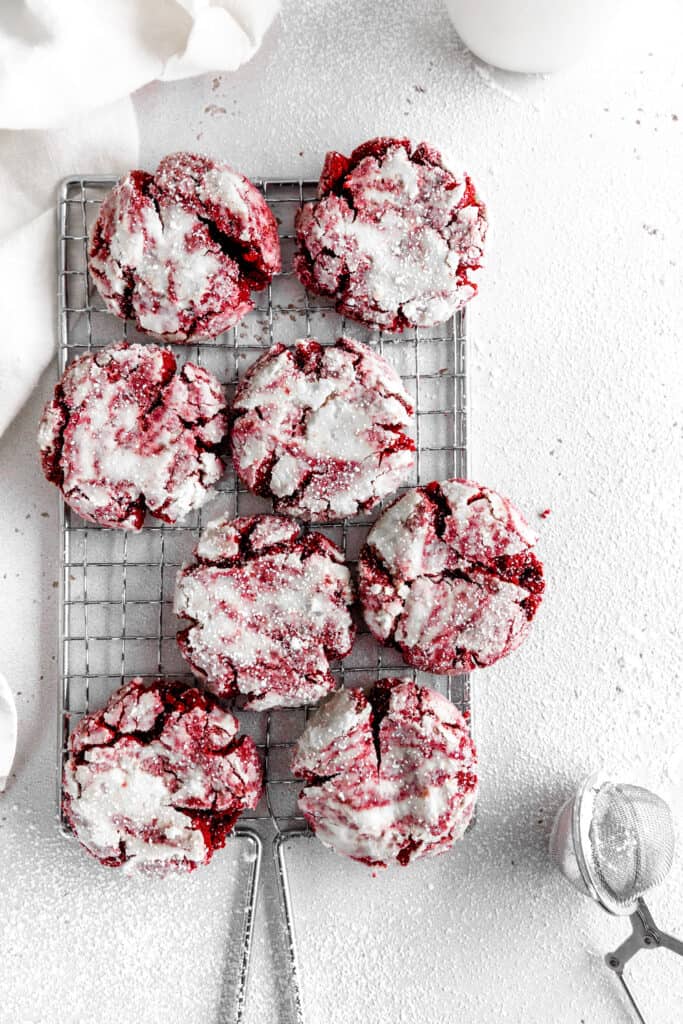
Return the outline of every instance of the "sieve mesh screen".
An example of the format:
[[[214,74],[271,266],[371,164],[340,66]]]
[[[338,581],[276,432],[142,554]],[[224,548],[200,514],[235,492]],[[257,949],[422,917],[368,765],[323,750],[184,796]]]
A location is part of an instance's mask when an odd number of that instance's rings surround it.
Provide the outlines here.
[[[647,790],[634,785],[606,783],[596,793],[589,833],[592,868],[601,888],[618,904],[629,905],[663,881],[672,866],[674,848],[674,833],[671,812],[667,804],[659,797]]]

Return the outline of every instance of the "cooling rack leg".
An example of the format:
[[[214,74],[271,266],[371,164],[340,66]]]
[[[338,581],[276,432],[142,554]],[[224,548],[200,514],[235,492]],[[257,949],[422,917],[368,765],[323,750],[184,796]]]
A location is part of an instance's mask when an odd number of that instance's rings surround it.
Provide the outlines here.
[[[245,1006],[249,967],[252,946],[255,911],[258,897],[263,845],[260,836],[253,830],[245,828],[235,830],[235,836],[247,843],[250,855],[250,869],[246,893],[246,905],[244,910],[240,945],[241,953],[239,972],[234,1004],[234,1016],[225,1018],[225,1024],[242,1024]]]
[[[297,1024],[305,1024],[300,981],[300,975],[293,918],[293,908],[287,868],[285,852],[287,843],[295,839],[310,839],[310,834],[292,831],[278,832],[274,840],[273,850],[282,910],[284,918],[285,932],[290,978],[289,976],[293,1021]]]

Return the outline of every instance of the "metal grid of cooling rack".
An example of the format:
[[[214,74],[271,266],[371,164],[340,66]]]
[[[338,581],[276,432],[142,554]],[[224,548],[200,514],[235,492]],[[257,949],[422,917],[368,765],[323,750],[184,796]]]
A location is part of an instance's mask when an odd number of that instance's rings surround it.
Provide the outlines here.
[[[170,526],[149,518],[139,535],[88,525],[62,503],[61,529],[62,545],[58,773],[61,800],[62,766],[70,733],[84,712],[102,705],[112,691],[132,676],[192,679],[174,641],[178,623],[172,611],[176,571],[190,558],[203,524],[227,509],[234,515],[270,511],[269,503],[244,491],[230,468],[219,485],[216,499],[181,524]],[[415,403],[416,466],[414,476],[405,486],[440,478],[467,476],[467,390],[465,312],[439,328],[388,336],[349,323],[348,332],[383,353],[396,368]],[[328,344],[347,330],[330,303],[307,294],[289,268],[294,246],[293,218],[301,203],[315,196],[315,181],[265,181],[258,183],[278,220],[285,269],[257,299],[256,308],[241,322],[214,342],[170,346],[180,363],[192,360],[217,374],[230,398],[241,374],[275,341],[289,342],[306,335]],[[152,340],[107,312],[87,273],[87,237],[103,197],[116,181],[106,177],[77,177],[65,181],[59,200],[59,259],[60,375],[72,357],[118,340]],[[252,735],[265,755],[266,794],[258,808],[241,819],[271,818],[279,834],[305,830],[295,803],[300,783],[288,772],[292,744],[303,728],[310,709],[281,709],[265,713],[239,712],[242,729]],[[397,652],[383,648],[361,627],[351,656],[332,668],[341,685],[362,685],[386,675],[410,676],[443,691],[472,719],[469,676],[435,677],[406,668]],[[374,515],[315,527],[341,547],[353,566]]]

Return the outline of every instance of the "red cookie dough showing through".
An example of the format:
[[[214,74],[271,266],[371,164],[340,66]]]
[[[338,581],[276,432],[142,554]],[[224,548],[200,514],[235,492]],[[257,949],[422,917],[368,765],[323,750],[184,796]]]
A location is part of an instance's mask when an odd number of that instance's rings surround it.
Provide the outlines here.
[[[463,836],[474,810],[477,790],[476,753],[465,719],[458,709],[439,693],[408,680],[389,678],[380,680],[366,695],[361,689],[342,690],[328,697],[311,717],[295,748],[292,766],[294,776],[307,780],[298,805],[317,837],[336,852],[373,866],[404,865],[415,859],[444,852]]]
[[[122,867],[127,874],[140,871],[153,873],[188,872],[210,861],[214,852],[223,846],[241,812],[258,804],[263,790],[262,766],[253,739],[237,735],[238,721],[211,696],[178,682],[158,680],[147,687],[136,677],[112,695],[104,708],[83,717],[70,737],[63,777],[63,808],[66,819],[83,847],[105,866]]]
[[[108,310],[119,317],[134,319],[139,329],[170,341],[183,342],[215,337],[232,326],[253,308],[250,290],[262,290],[282,268],[277,223],[262,194],[248,179],[223,163],[192,153],[176,153],[163,158],[154,175],[137,169],[126,174],[106,197],[90,234],[89,271]]]
[[[294,267],[303,285],[314,293],[334,298],[338,312],[373,328],[397,333],[409,327],[429,327],[446,321],[477,293],[472,273],[480,267],[487,225],[486,211],[468,175],[456,176],[443,165],[440,153],[424,142],[414,149],[408,139],[376,138],[356,148],[348,158],[337,152],[328,152],[321,175],[317,199],[304,205],[296,217],[297,252]]]
[[[350,611],[354,598],[349,571],[338,548],[320,533],[303,533],[300,525],[292,519],[266,515],[233,519],[218,519],[206,525],[196,550],[197,563],[182,568],[177,579],[175,612],[192,624],[178,635],[179,647],[195,673],[213,693],[226,697],[243,694],[245,707],[260,710],[315,702],[336,687],[329,660],[344,658],[351,650],[355,633]]]
[[[386,510],[371,529],[359,560],[360,598],[367,626],[380,642],[398,648],[407,664],[431,673],[456,673],[490,665],[517,648],[527,636],[544,589],[543,566],[531,549],[538,538],[511,502],[488,488],[469,481],[448,480],[409,490]]]
[[[85,520],[107,527],[140,530],[146,513],[171,524],[182,518],[213,496],[212,486],[221,478],[225,467],[216,452],[227,430],[226,402],[220,382],[206,370],[188,362],[178,369],[172,351],[158,346],[120,342],[98,351],[85,353],[69,364],[42,416],[38,438],[44,475],[61,490],[67,504]]]
[[[231,443],[236,472],[250,491],[273,498],[275,510],[313,521],[329,521],[368,512],[403,483],[414,464],[414,443],[407,433],[413,422],[413,407],[397,373],[384,358],[367,346],[349,338],[340,338],[332,345],[321,345],[315,340],[298,340],[291,349],[277,343],[253,365],[239,385],[233,405]]]

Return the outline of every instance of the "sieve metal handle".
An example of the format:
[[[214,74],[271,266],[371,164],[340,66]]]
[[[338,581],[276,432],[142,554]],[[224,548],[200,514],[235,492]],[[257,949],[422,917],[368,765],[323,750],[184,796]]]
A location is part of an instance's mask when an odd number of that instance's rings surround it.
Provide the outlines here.
[[[623,975],[624,967],[640,950],[652,950],[663,947],[683,957],[683,941],[660,930],[657,926],[644,900],[640,898],[636,909],[630,917],[633,933],[614,951],[606,955],[605,960],[609,968],[616,973],[624,989],[641,1024],[646,1024],[633,995]]]
[[[634,996],[629,987],[622,973],[619,973],[618,976],[624,990],[629,1000],[634,1011],[639,1024],[647,1024],[647,1023],[641,1013]]]

